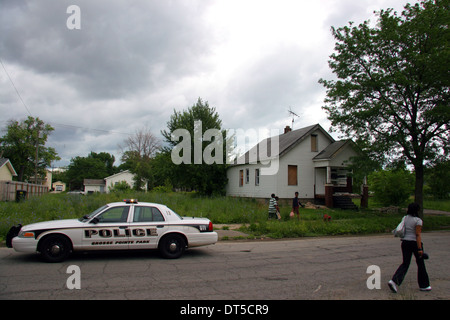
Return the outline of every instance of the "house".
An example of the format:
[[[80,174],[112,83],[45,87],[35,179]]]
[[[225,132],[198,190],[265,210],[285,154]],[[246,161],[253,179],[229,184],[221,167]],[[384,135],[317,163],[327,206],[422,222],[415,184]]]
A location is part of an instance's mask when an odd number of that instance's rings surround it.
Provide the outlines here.
[[[103,179],[84,179],[83,183],[84,187],[84,190],[85,194],[89,194],[97,192],[104,193],[105,191],[105,180]]]
[[[270,152],[276,137],[263,140],[235,161],[227,171],[228,182],[226,192],[228,196],[259,198],[267,199],[273,193],[283,200],[293,198],[295,192],[299,192],[299,198],[317,203],[325,203],[328,207],[333,207],[333,196],[339,193],[352,193],[352,179],[347,168],[351,158],[357,155],[356,147],[351,140],[335,141],[333,137],[318,124],[292,131],[287,125],[283,134],[278,136],[278,151],[272,156]],[[276,159],[278,168],[271,175],[264,175],[263,169],[271,165]],[[271,160],[271,164],[262,165],[260,159],[263,154]]]
[[[13,177],[18,176],[14,168],[9,159],[5,158],[0,158],[0,201],[18,201],[26,199],[30,196],[39,196],[48,192],[49,187],[41,185],[18,181],[13,181]]]
[[[66,183],[61,181],[57,181],[52,183],[52,188],[54,193],[58,193],[66,191]]]
[[[130,170],[126,170],[119,173],[110,176],[103,179],[84,179],[84,192],[87,194],[96,192],[105,193],[109,193],[114,186],[123,181],[125,181],[132,189],[134,186],[134,174],[129,171]],[[147,185],[143,186],[143,190],[147,190]]]
[[[13,176],[17,176],[17,174],[14,168],[9,159],[5,158],[0,158],[0,181],[12,181]]]
[[[126,170],[121,172],[105,178],[106,190],[108,194],[112,188],[119,183],[123,181],[125,181],[132,189],[134,186],[134,174],[129,171],[130,170]],[[143,185],[143,190],[147,190],[147,184]]]

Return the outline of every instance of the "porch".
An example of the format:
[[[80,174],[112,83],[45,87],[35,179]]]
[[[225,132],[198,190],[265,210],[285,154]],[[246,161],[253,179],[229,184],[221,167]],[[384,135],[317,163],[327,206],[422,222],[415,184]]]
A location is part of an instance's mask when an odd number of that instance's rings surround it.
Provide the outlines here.
[[[353,203],[352,199],[357,198],[361,199],[361,207],[367,207],[368,193],[367,185],[364,185],[361,191],[361,194],[353,193],[353,180],[351,176],[352,171],[344,167],[337,167],[327,166],[325,167],[316,167],[314,175],[314,200],[316,204],[321,204],[331,208],[337,208],[358,210],[358,207]]]

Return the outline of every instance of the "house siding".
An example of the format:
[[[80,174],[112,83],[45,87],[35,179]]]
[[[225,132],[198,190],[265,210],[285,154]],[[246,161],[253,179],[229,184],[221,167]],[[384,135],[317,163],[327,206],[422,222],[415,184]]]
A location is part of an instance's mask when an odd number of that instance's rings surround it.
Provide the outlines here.
[[[230,167],[227,172],[228,182],[226,190],[229,196],[261,198],[269,198],[272,193],[274,193],[281,198],[293,198],[295,192],[299,192],[299,197],[305,199],[314,199],[314,177],[315,173],[314,164],[312,160],[319,152],[333,142],[328,136],[318,129],[305,136],[301,141],[290,150],[280,157],[279,168],[277,174],[268,176],[260,175],[260,181],[259,186],[255,186],[255,169],[260,169],[264,166],[260,164],[251,164],[235,165]],[[297,166],[297,185],[288,185],[288,165]],[[318,151],[311,151],[311,135],[316,135]],[[241,187],[239,182],[240,176],[240,170],[243,170],[244,176],[244,182]],[[250,170],[249,182],[247,185],[245,176],[247,168]]]

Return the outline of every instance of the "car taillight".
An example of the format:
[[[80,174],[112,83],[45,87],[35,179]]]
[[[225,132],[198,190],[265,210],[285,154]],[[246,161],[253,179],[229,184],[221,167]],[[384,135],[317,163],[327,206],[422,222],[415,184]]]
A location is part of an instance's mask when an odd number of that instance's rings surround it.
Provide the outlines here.
[[[210,232],[214,231],[213,230],[213,224],[210,220],[208,228],[209,233]]]

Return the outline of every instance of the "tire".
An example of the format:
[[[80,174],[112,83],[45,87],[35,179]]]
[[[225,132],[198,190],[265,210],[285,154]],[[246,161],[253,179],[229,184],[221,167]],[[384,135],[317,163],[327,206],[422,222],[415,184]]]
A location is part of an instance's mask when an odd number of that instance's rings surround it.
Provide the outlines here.
[[[162,256],[167,259],[176,259],[180,257],[184,252],[186,247],[186,242],[182,236],[178,234],[170,234],[165,236],[164,236],[159,245],[159,249]]]
[[[42,240],[42,245],[41,243],[39,247],[41,254],[42,258],[46,261],[52,263],[64,261],[70,254],[72,249],[70,240],[66,237],[61,235],[50,235]]]

